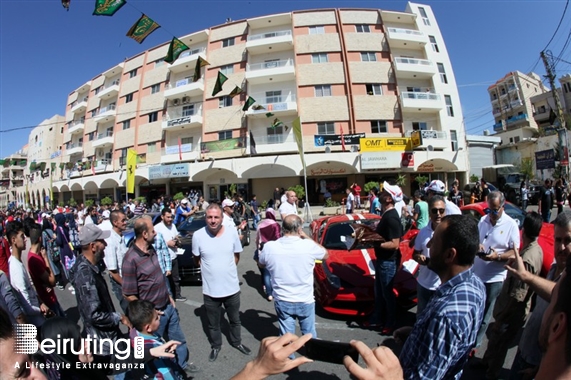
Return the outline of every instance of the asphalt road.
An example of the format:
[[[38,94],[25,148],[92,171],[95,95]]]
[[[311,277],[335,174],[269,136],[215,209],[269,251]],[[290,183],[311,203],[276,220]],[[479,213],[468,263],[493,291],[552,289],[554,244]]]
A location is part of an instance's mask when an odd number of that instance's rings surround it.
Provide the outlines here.
[[[228,344],[228,323],[223,321],[223,346],[217,361],[213,363],[208,362],[210,347],[206,333],[206,323],[201,286],[194,284],[184,284],[182,294],[187,298],[187,302],[177,302],[182,327],[190,347],[190,360],[202,369],[195,379],[228,379],[242,368],[249,360],[254,358],[259,346],[259,342],[265,337],[278,335],[279,331],[273,303],[268,301],[263,297],[261,287],[261,277],[253,258],[254,246],[245,247],[238,265],[239,278],[241,282],[241,305],[242,343],[253,350],[252,356],[245,356]],[[356,319],[331,315],[317,308],[316,327],[319,338],[329,340],[345,342],[355,339],[363,341],[370,347],[383,343],[393,347],[394,343],[390,337],[385,337],[376,332],[362,329],[356,326]],[[302,366],[295,372],[273,376],[277,379],[349,379],[350,377],[344,366],[320,362],[313,362]],[[75,298],[68,290],[57,290],[57,295],[69,318],[80,323]],[[404,326],[414,324],[416,308],[409,310],[400,310],[397,320]],[[473,369],[467,364],[462,379],[481,379],[485,376],[482,370]],[[516,351],[515,344],[508,353],[500,378],[506,378]],[[487,341],[485,340],[477,355],[480,358],[485,352]],[[528,211],[532,210],[535,206],[530,206]],[[116,300],[115,309],[119,310]]]

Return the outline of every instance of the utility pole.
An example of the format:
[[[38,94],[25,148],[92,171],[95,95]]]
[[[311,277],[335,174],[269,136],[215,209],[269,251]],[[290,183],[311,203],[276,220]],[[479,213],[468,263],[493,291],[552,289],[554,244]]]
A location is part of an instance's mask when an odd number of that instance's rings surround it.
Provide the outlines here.
[[[558,134],[559,150],[561,173],[562,178],[566,178],[567,174],[567,169],[569,164],[567,155],[563,154],[569,152],[566,150],[567,144],[567,133],[565,120],[562,106],[560,101],[559,94],[556,88],[554,68],[549,59],[552,58],[552,54],[548,51],[549,58],[544,50],[540,54],[546,70],[546,77],[548,78],[551,88],[552,95],[554,99],[556,109],[555,112],[560,124],[557,130]]]

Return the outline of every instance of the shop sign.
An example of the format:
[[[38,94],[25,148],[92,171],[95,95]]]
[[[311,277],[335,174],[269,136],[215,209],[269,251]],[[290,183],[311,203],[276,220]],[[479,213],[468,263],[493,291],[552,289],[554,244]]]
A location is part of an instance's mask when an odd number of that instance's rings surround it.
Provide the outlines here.
[[[334,175],[342,175],[346,174],[346,169],[344,168],[318,168],[314,169],[310,169],[308,174],[311,176],[315,176]]]
[[[320,147],[324,146],[333,145],[339,146],[342,145],[341,135],[314,135],[314,143],[316,147]],[[365,137],[365,133],[359,133],[355,134],[344,134],[343,137],[344,143],[347,145],[355,145],[359,144],[360,139]]]
[[[245,148],[245,138],[233,138],[231,139],[221,140],[202,143],[201,146],[201,152],[205,153],[230,150]]]
[[[189,177],[189,163],[177,163],[179,164],[160,165],[149,167],[149,180],[166,178],[183,177]]]
[[[555,153],[553,149],[548,149],[550,150],[538,151],[540,152],[535,152],[536,166],[537,171],[538,170],[549,169],[554,169],[555,167]]]
[[[360,152],[370,152],[393,151],[401,151],[412,150],[412,144],[410,138],[360,138]]]
[[[170,145],[172,146],[168,146],[165,148],[165,152],[167,155],[178,154],[179,152],[179,145]],[[186,144],[181,144],[180,147],[180,153],[191,152],[192,150],[192,145],[193,144],[190,143]]]
[[[402,155],[401,166],[406,168],[407,167],[414,167],[414,153],[412,152],[404,152],[406,153],[402,153]]]
[[[384,169],[398,169],[401,167],[402,157],[402,153],[398,152],[369,152],[361,154],[361,170]]]

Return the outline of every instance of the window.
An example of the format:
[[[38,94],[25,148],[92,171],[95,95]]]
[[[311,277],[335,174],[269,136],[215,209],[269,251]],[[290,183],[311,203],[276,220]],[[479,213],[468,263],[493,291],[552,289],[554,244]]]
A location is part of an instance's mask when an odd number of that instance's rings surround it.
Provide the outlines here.
[[[98,112],[98,108],[95,108],[95,109],[91,111],[91,116],[92,118],[96,116]]]
[[[447,84],[448,83],[447,78],[445,71],[444,65],[441,63],[437,63],[438,70],[440,74],[441,82],[445,84]]]
[[[224,96],[219,98],[219,108],[222,108],[232,106],[232,98],[228,96]]]
[[[181,145],[184,144],[193,144],[193,137],[182,137],[181,140]]]
[[[438,53],[439,51],[439,49],[436,40],[434,36],[429,36],[429,39],[432,46],[433,50],[434,51]]]
[[[154,67],[157,68],[165,64],[164,58],[163,58],[156,60],[154,63]]]
[[[427,123],[425,122],[413,122],[412,124],[413,130],[427,130]]]
[[[151,86],[151,94],[154,94],[160,92],[161,85],[160,84],[156,84]]]
[[[156,122],[158,119],[158,111],[154,111],[156,112],[149,113],[148,116],[148,121],[149,123]]]
[[[447,109],[448,116],[454,117],[454,114],[451,97],[450,95],[444,95],[446,105]]]
[[[264,68],[275,68],[279,67],[279,59],[272,59],[270,60],[265,60],[264,63]]]
[[[233,138],[232,137],[232,131],[221,131],[223,132],[219,132],[219,140],[224,140]]]
[[[122,150],[121,148],[121,156],[119,158],[119,163],[122,167],[123,166],[126,164],[127,156],[127,148],[123,148]]]
[[[191,116],[195,114],[194,104],[190,104],[190,105],[183,106],[182,111],[182,116],[185,117]]]
[[[371,124],[371,133],[387,133],[387,125],[386,121],[382,120],[375,120],[370,122]]]
[[[370,33],[370,30],[369,25],[365,25],[364,24],[360,25],[356,25],[356,32],[359,33]]]
[[[314,53],[316,54],[312,54],[312,63],[324,63],[328,62],[328,57],[327,53]]]
[[[322,135],[328,135],[335,134],[334,123],[332,122],[321,122],[316,125],[318,125],[318,129],[317,134]]]
[[[323,34],[325,33],[324,26],[310,26],[309,29],[309,34]]]
[[[130,128],[131,120],[127,120],[123,121],[122,125],[122,129],[125,130],[129,129]]]
[[[361,52],[361,60],[364,62],[371,62],[376,61],[376,53],[374,52]]]
[[[430,26],[430,22],[426,13],[425,9],[423,7],[419,7],[418,9],[420,14],[423,19],[424,25],[429,26]]]
[[[319,86],[315,86],[315,96],[318,97],[332,96],[331,93],[331,86],[329,85],[317,85]]]
[[[281,90],[277,91],[266,91],[266,103],[268,104],[277,103],[281,103],[282,101],[281,94]]]
[[[101,91],[102,87],[103,86],[100,86],[96,88],[94,92],[95,96],[96,95]]]
[[[133,101],[133,93],[129,93],[131,94],[127,94],[125,97],[125,103],[129,103],[129,102]]]
[[[222,45],[223,49],[225,47],[233,46],[235,42],[235,38],[233,37],[231,38],[229,38],[222,40]]]
[[[274,128],[270,127],[267,128],[267,140],[268,144],[276,144],[283,143],[284,139],[283,130],[283,126],[278,126]]]
[[[450,134],[452,146],[452,150],[455,151],[459,150],[458,149],[457,132],[454,130],[450,130]]]
[[[137,73],[138,69],[133,69],[135,70],[131,70],[128,74],[129,74],[129,78],[132,78],[137,76]]]
[[[152,153],[156,152],[156,143],[155,142],[147,144],[147,153]]]
[[[368,95],[382,95],[382,88],[380,84],[366,84],[366,91]]]
[[[95,138],[95,132],[92,132],[88,134],[88,141],[93,141]]]
[[[223,73],[221,74],[228,75],[234,73],[234,65],[232,64],[229,65],[221,66],[219,70]]]

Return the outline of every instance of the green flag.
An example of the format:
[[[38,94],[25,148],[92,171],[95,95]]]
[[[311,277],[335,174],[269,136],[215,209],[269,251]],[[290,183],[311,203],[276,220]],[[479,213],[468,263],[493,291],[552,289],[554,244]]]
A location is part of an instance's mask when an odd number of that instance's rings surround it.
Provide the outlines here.
[[[209,63],[201,57],[199,55],[195,68],[193,78],[193,82],[196,82],[201,76],[201,68],[210,64]]]
[[[55,169],[57,164],[53,162],[50,164],[51,168],[51,171],[52,173]]]
[[[154,21],[144,14],[140,18],[129,30],[125,36],[132,38],[140,44],[156,29],[160,28],[160,25]]]
[[[29,167],[30,171],[35,171],[37,166],[36,162],[32,162]]]
[[[245,113],[256,101],[256,100],[250,96],[249,96],[242,109]]]
[[[46,163],[45,162],[41,162],[38,166],[39,170],[43,171],[41,172],[45,171],[46,165]]]
[[[5,160],[4,159],[0,159],[0,165],[2,165],[3,166],[5,162]]]
[[[59,166],[59,168],[63,170],[64,166],[65,168],[65,163],[60,163]]]
[[[265,107],[263,106],[258,104],[258,105],[253,106],[252,109],[257,111],[260,110],[265,110]],[[273,116],[273,114],[270,116],[269,117]]]
[[[23,159],[24,160],[20,160],[19,163],[20,166],[25,166],[27,162],[27,160]]]
[[[267,118],[269,118],[273,116],[274,116],[274,114],[270,112],[269,112],[265,114]]]
[[[274,128],[280,127],[284,125],[282,121],[281,121],[277,118],[276,117],[272,123],[271,128],[272,128],[276,129]]]
[[[235,87],[229,94],[229,95],[232,99],[233,97],[238,95],[242,93],[243,92],[241,88],[237,86],[235,86]]]
[[[92,15],[101,16],[113,16],[122,6],[126,4],[126,0],[96,0],[95,5],[95,9]]]
[[[183,51],[188,50],[190,48],[174,36],[170,44],[168,52],[165,58],[164,59],[166,63],[172,64],[179,56]]]
[[[212,96],[214,96],[223,90],[222,89],[223,84],[229,79],[220,71],[219,70],[217,78],[212,94]]]

